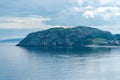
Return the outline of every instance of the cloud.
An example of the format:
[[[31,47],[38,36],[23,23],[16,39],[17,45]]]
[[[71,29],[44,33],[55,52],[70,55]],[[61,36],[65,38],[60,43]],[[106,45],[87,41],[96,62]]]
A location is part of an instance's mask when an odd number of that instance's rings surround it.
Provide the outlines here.
[[[41,16],[31,15],[32,16],[24,17],[0,17],[0,29],[35,29],[39,28],[37,29],[42,30],[55,27],[64,27],[65,28],[70,27],[72,26],[67,26],[55,25],[51,25],[44,23],[51,20],[50,18],[45,18]]]
[[[119,16],[120,18],[120,10],[119,3],[120,5],[120,0],[74,0],[79,4],[75,6],[75,9],[74,7],[70,9],[74,9],[70,11],[73,12],[73,11],[76,12],[73,10],[77,9],[76,13],[79,14],[79,13],[83,13],[83,17],[88,19],[89,18],[97,18],[102,17],[104,21],[105,19],[107,21],[111,19],[111,17],[115,17],[114,18]]]
[[[68,16],[77,16],[75,15],[82,16],[84,18],[89,19],[90,18],[94,19],[101,18],[104,20],[102,21],[110,21],[112,17],[113,18],[120,17],[120,7],[116,6],[115,7],[113,6],[100,6],[96,7],[91,5],[86,5],[88,6],[77,6],[70,8],[67,9],[62,11],[60,15],[59,13],[59,16],[63,15]]]
[[[36,21],[34,22],[31,21],[27,22],[24,20],[23,19],[23,17],[22,18],[23,23],[21,22],[15,22],[17,23],[16,25],[14,21],[13,23],[9,21],[8,22],[10,23],[5,22],[3,24],[1,20],[1,26],[5,26],[8,24],[9,24],[8,28],[9,26],[18,26],[16,27],[20,28],[22,27],[18,27],[19,26],[21,25],[26,27],[23,28],[28,28],[32,27],[33,29],[33,24],[31,23],[34,23],[34,28],[43,26],[58,25],[68,26],[83,25],[89,25],[87,26],[96,25],[101,25],[105,24],[105,25],[109,24],[111,25],[120,24],[119,22],[120,20],[120,12],[119,8],[120,0],[71,0],[67,1],[63,0],[15,0],[2,0],[0,3],[0,19],[2,15],[3,16],[15,16],[11,18],[15,18],[16,17],[21,19],[20,15],[25,17],[24,18],[32,18],[27,16],[30,15],[36,15],[41,16],[44,18],[48,18],[52,20],[40,21],[39,20],[36,24]],[[27,24],[25,23],[29,23],[30,25]],[[10,4],[5,4],[8,3]],[[24,23],[26,24],[23,24]]]
[[[49,18],[45,18],[41,16],[30,16],[26,17],[0,17],[0,28],[4,29],[8,29],[12,28],[17,29],[21,29],[34,28],[40,28],[44,26],[44,27],[47,26],[44,22],[50,20]]]
[[[105,5],[110,6],[119,6],[120,0],[75,0],[75,2],[77,2],[79,6],[84,6],[88,5],[97,6],[95,7],[100,6],[107,6]]]
[[[84,0],[74,0],[80,4],[83,4]]]
[[[94,18],[96,14],[96,12],[91,10],[87,10],[83,13],[83,17],[88,18]]]
[[[99,5],[104,6],[108,5],[115,6],[119,6],[120,2],[120,0],[99,0]]]
[[[107,21],[111,19],[113,18],[111,17],[119,17],[120,15],[120,8],[118,7],[97,7],[99,8],[95,8],[90,10],[85,10],[83,14],[83,17],[88,18],[95,18],[95,16],[99,16],[104,18],[103,19]]]

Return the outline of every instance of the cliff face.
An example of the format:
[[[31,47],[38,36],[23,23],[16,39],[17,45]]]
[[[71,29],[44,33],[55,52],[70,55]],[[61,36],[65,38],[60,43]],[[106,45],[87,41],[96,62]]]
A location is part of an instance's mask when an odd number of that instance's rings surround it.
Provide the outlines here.
[[[28,36],[22,40],[19,44],[16,45],[19,46],[33,46],[31,45],[36,46],[36,45],[39,46],[80,46],[92,44],[91,38],[92,39],[97,38],[101,38],[106,40],[110,40],[114,37],[113,36],[110,32],[104,31],[94,28],[87,27],[83,26],[77,26],[79,27],[69,28],[53,28],[46,30],[36,32],[28,34]]]

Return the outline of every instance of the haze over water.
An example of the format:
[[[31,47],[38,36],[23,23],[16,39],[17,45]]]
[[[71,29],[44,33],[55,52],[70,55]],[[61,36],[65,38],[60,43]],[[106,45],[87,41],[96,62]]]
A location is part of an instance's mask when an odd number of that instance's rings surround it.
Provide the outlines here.
[[[108,48],[97,47],[91,48],[70,48],[72,47],[66,48],[62,48],[64,47],[58,48],[52,48],[28,47],[19,47],[12,45],[1,45],[0,48],[0,80],[120,80],[120,75],[119,77],[120,71],[120,48],[114,48],[116,47]]]

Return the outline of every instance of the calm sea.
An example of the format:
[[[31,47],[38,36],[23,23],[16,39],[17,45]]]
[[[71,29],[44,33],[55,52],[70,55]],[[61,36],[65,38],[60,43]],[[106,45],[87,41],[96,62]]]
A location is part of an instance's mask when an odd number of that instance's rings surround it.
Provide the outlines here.
[[[120,48],[116,47],[92,47],[94,48],[86,47],[79,47],[75,48],[69,47],[65,48],[61,47],[57,48],[35,47],[19,47],[12,45],[0,45],[0,80],[120,80]]]

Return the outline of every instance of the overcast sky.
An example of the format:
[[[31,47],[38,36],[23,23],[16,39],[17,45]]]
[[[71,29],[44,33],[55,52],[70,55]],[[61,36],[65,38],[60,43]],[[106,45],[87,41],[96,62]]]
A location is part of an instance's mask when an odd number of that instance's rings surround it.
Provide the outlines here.
[[[108,30],[114,33],[120,33],[120,0],[1,0],[0,3],[0,29],[26,29],[37,28],[44,29],[52,27],[67,26],[67,27],[72,26],[77,26],[81,25],[90,26],[96,27],[104,30]]]

